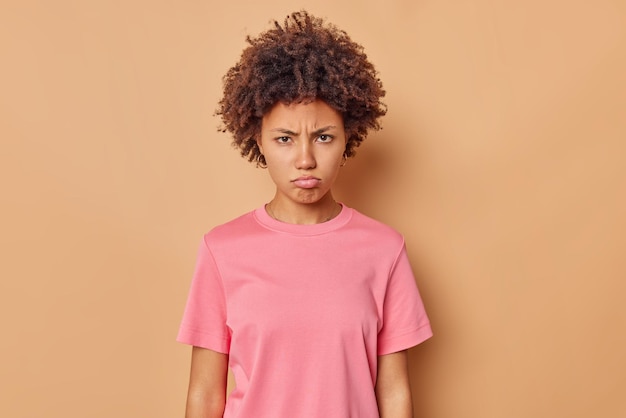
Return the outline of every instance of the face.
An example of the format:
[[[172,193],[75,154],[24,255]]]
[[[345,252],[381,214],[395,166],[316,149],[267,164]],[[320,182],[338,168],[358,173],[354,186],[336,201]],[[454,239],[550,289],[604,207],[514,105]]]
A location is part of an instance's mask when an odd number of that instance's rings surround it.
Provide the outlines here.
[[[342,115],[322,101],[317,100],[310,103],[285,104],[278,103],[262,118],[261,135],[258,145],[265,158],[269,173],[277,188],[274,200],[278,204],[316,204],[332,198],[330,190],[338,175],[345,151],[346,139]]]

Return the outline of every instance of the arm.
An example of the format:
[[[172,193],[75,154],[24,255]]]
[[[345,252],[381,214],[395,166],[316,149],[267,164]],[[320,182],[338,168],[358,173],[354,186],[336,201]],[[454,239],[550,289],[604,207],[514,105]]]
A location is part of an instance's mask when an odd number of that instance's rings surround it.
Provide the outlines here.
[[[192,352],[190,379],[186,407],[185,418],[221,418],[223,415],[226,397],[227,374],[228,362],[228,355],[214,351],[194,346]]]
[[[412,418],[413,416],[411,392],[408,369],[407,350],[398,352],[378,357],[378,375],[375,389],[378,405],[379,412],[381,418]]]

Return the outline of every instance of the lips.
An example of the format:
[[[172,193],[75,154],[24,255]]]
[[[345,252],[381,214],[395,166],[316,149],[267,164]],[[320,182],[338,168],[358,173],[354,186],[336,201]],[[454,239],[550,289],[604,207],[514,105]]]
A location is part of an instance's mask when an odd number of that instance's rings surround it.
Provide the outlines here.
[[[311,176],[302,176],[292,181],[297,187],[301,188],[308,189],[316,187],[320,184],[321,180],[318,178]]]

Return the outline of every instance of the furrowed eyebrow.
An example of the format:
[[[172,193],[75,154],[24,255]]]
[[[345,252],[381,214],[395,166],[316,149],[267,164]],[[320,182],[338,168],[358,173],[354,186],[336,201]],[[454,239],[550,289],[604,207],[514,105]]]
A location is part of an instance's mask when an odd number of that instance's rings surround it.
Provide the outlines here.
[[[313,134],[316,136],[324,133],[325,132],[334,128],[336,128],[336,126],[332,125],[328,125],[330,126],[323,127],[314,131]]]
[[[294,136],[299,135],[295,132],[291,131],[287,129],[279,128],[275,128],[277,129],[271,129],[270,132],[275,132],[282,133],[288,135],[292,135]]]
[[[282,128],[274,128],[276,129],[271,129],[270,132],[275,132],[282,133],[288,135],[296,136],[299,134],[288,129]],[[327,131],[335,128],[337,127],[333,125],[329,125],[318,129],[314,131],[313,132],[312,134],[316,136],[322,134]]]

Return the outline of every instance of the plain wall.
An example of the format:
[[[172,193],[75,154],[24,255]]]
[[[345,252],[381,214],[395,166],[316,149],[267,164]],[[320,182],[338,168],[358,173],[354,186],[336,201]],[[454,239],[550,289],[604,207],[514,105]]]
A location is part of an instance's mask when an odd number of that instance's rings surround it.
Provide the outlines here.
[[[410,352],[416,416],[426,418],[626,417],[626,318],[623,302],[626,289],[626,164],[626,5],[622,0],[548,1],[291,1],[69,1],[4,0],[0,6],[0,249],[3,257],[0,266],[0,416],[13,418],[58,417],[171,417],[183,415],[190,349],[174,341],[186,298],[199,239],[206,230],[269,201],[274,190],[267,174],[240,158],[212,115],[220,96],[221,77],[238,58],[246,36],[268,28],[270,20],[304,7],[340,26],[365,48],[384,82],[389,110],[383,130],[370,136],[345,168],[335,193],[339,199],[403,232],[436,336]]]

